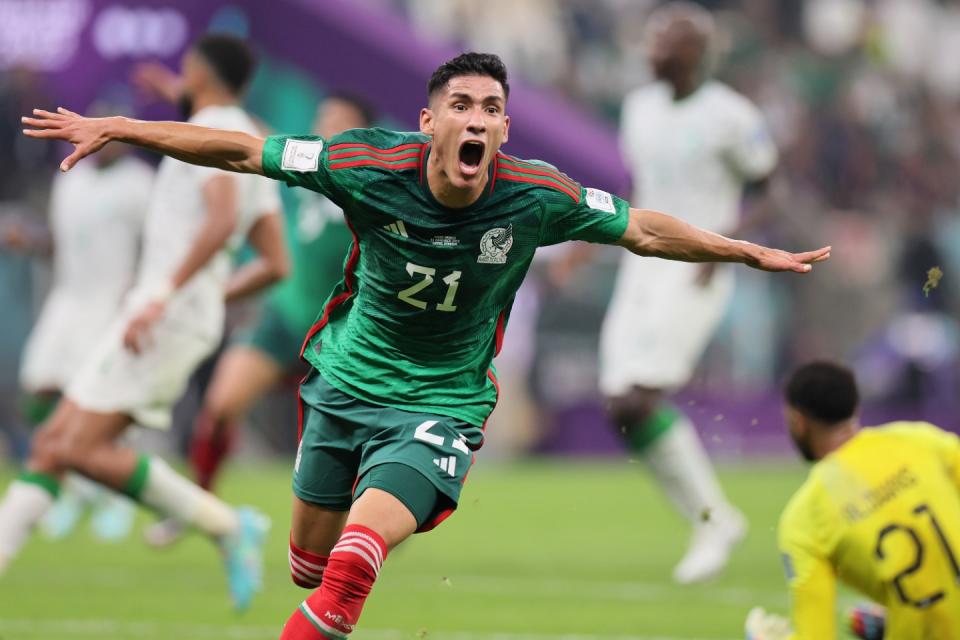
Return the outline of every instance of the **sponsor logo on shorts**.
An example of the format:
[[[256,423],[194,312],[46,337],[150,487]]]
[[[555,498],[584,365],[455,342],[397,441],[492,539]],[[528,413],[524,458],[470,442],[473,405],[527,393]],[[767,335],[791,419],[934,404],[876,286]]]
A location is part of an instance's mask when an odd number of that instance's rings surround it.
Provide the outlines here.
[[[297,452],[295,460],[294,472],[298,474],[299,470],[302,458],[302,448],[303,444],[302,439],[298,446]]]
[[[433,463],[446,473],[452,477],[456,475],[456,466],[457,460],[456,456],[450,456],[448,457],[433,459]]]
[[[482,237],[480,243],[480,254],[476,262],[483,264],[504,264],[507,260],[507,254],[513,245],[512,228],[512,224],[505,228],[494,228],[487,231]]]

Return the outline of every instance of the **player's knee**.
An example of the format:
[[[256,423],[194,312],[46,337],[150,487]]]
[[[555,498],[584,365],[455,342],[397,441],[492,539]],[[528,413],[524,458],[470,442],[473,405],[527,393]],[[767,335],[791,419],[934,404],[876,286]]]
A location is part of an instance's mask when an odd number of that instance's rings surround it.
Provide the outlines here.
[[[611,422],[623,432],[631,431],[641,427],[647,423],[657,410],[660,403],[660,391],[636,387],[625,394],[607,399],[607,413]]]
[[[65,452],[56,433],[51,431],[45,431],[41,429],[33,440],[29,459],[27,465],[31,470],[49,474],[56,474],[66,468],[66,462],[63,457]]]
[[[300,548],[290,540],[288,557],[292,580],[297,586],[308,589],[314,589],[320,587],[329,556],[313,553]]]

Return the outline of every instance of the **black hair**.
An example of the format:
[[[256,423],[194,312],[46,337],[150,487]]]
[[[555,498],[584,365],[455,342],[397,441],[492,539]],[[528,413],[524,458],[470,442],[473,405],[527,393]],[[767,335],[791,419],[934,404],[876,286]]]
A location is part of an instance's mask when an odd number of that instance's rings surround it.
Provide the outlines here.
[[[792,407],[809,417],[830,425],[843,422],[854,416],[859,404],[859,393],[853,372],[845,366],[825,361],[816,361],[807,364],[796,370],[790,378],[785,388],[786,402]]]
[[[434,71],[428,83],[428,97],[432,97],[446,86],[452,78],[462,76],[487,76],[499,82],[503,89],[505,98],[509,97],[509,87],[506,67],[500,57],[495,54],[471,52],[467,52],[445,62]]]
[[[334,90],[326,95],[326,100],[335,99],[346,103],[358,111],[364,123],[362,127],[369,127],[378,119],[378,115],[375,109],[369,100],[361,94],[345,90]]]
[[[245,40],[236,36],[227,34],[209,34],[201,37],[192,45],[191,49],[202,57],[210,66],[218,78],[233,94],[238,96],[243,93],[253,74],[256,64],[256,59],[250,47]]]

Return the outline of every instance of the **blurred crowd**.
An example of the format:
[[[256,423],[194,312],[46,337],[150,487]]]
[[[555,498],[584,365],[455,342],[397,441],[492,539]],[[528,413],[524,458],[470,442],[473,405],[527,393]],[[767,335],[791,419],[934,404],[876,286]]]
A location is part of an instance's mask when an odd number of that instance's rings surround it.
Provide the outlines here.
[[[714,56],[714,73],[759,104],[781,149],[781,161],[771,186],[766,222],[753,238],[791,248],[834,245],[832,265],[806,278],[771,277],[740,270],[735,303],[696,380],[699,386],[727,389],[774,389],[785,366],[817,355],[854,361],[869,395],[929,405],[959,396],[956,374],[960,344],[960,283],[960,223],[957,179],[960,142],[960,0],[703,0],[716,14],[719,27]],[[515,77],[570,98],[616,127],[622,96],[649,79],[644,49],[645,19],[656,0],[365,0],[387,10],[402,12],[423,38],[501,54]],[[600,261],[541,300],[539,362],[541,395],[568,396],[572,384],[586,397],[596,394],[591,368],[598,330],[616,261]],[[0,71],[0,238],[11,220],[38,220],[58,150],[20,137],[19,115],[48,96],[41,77],[24,70]],[[15,362],[32,317],[43,291],[43,270],[9,246],[0,250],[0,305],[4,308],[0,341],[0,416],[15,387]],[[943,270],[943,278],[924,288],[933,267]]]
[[[954,275],[960,265],[957,176],[960,140],[960,1],[936,0],[702,0],[716,12],[719,27],[714,56],[714,74],[757,102],[767,119],[783,155],[774,183],[774,206],[764,237],[794,247],[834,244],[833,265],[808,279],[769,279],[741,272],[738,303],[732,310],[725,338],[717,341],[703,369],[703,378],[741,386],[770,384],[786,364],[817,355],[857,360],[873,394],[928,396],[950,379],[949,394],[957,357],[957,316],[960,288]],[[573,98],[615,124],[623,95],[650,78],[644,54],[644,24],[655,0],[495,0],[479,4],[468,0],[375,0],[406,13],[425,38],[450,39],[477,50],[495,50],[503,56],[515,75]],[[946,274],[938,288],[924,292],[929,270],[937,266]]]

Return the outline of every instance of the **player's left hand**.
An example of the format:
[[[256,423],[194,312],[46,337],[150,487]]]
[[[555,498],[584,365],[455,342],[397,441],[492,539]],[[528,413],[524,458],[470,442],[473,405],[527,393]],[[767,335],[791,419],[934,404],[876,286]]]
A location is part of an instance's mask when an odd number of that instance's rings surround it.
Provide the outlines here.
[[[141,311],[130,320],[124,333],[123,341],[124,347],[137,355],[150,346],[152,342],[151,330],[153,326],[163,315],[167,304],[163,301],[151,301]]]
[[[64,172],[69,170],[81,159],[98,151],[112,139],[109,133],[110,124],[115,118],[87,118],[59,106],[56,113],[38,109],[33,109],[33,117],[21,117],[22,123],[35,128],[23,130],[24,135],[35,138],[63,140],[76,146],[74,152],[61,162],[60,170]]]
[[[768,613],[761,607],[755,607],[748,614],[745,624],[745,633],[746,640],[787,640],[792,634],[789,623],[786,619],[779,615]]]
[[[806,273],[812,270],[812,264],[830,259],[831,247],[826,247],[813,251],[798,253],[792,253],[785,251],[751,244],[751,249],[745,262],[749,266],[761,270],[772,272],[790,271],[800,273]]]

